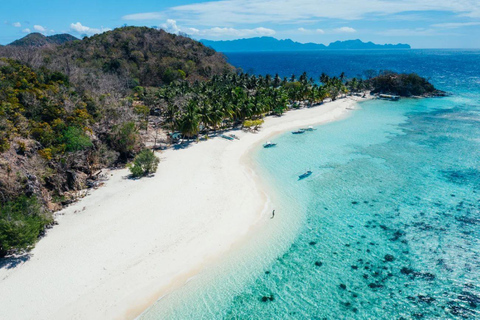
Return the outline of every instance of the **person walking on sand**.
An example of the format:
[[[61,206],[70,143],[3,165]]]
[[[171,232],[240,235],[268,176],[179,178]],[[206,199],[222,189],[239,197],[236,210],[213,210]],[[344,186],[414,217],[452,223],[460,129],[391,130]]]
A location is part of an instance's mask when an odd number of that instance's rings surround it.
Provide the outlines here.
[[[271,219],[273,219],[275,215],[275,210],[273,210],[272,213]]]

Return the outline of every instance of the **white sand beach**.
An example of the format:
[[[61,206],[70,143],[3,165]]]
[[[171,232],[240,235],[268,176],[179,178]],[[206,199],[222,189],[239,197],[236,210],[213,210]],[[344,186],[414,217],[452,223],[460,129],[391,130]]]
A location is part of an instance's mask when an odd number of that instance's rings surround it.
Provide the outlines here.
[[[57,219],[59,224],[49,231],[31,253],[31,258],[13,268],[0,268],[0,319],[133,319],[168,291],[180,286],[189,278],[201,271],[246,237],[253,227],[269,220],[272,208],[265,204],[268,190],[260,190],[247,160],[249,150],[279,133],[291,129],[333,121],[344,117],[360,98],[349,97],[312,108],[290,111],[281,117],[268,117],[259,133],[233,132],[241,139],[232,141],[218,137],[190,145],[182,149],[170,149],[158,154],[161,160],[157,173],[153,177],[136,180],[126,179],[128,170],[113,171],[105,185],[78,202],[63,210]]]

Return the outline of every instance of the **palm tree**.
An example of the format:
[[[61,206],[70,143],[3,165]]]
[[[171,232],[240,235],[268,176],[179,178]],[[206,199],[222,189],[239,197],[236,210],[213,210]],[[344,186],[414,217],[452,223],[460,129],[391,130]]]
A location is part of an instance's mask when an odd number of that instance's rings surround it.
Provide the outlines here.
[[[207,99],[206,101],[205,97],[199,104],[198,113],[199,118],[205,129],[208,129],[208,127],[211,123],[212,122],[211,117],[211,109]]]
[[[213,102],[212,105],[210,117],[210,124],[214,129],[216,131],[218,127],[222,122],[224,118],[224,112],[222,109],[222,104],[217,102]]]
[[[273,87],[276,88],[280,86],[282,80],[281,79],[278,74],[279,73],[277,73],[274,78],[273,83]]]
[[[191,138],[197,135],[199,131],[200,118],[198,114],[197,100],[192,99],[188,102],[184,115],[183,113],[178,122],[179,130],[182,134],[188,138]]]

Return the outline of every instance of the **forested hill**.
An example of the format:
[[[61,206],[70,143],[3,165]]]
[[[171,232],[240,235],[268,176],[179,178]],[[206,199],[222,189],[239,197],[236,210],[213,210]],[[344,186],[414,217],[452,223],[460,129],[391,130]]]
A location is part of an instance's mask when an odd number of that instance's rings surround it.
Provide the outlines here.
[[[45,36],[39,33],[32,33],[20,39],[16,40],[9,44],[9,46],[26,47],[41,47],[50,44],[63,44],[72,41],[78,40],[77,38],[69,34],[60,34],[49,36]]]
[[[43,67],[64,73],[74,81],[81,82],[90,77],[81,74],[106,74],[118,78],[120,82],[127,83],[132,88],[138,85],[147,86],[155,86],[168,84],[176,80],[187,80],[191,82],[198,80],[205,80],[213,75],[233,71],[233,67],[229,65],[223,55],[190,38],[168,33],[162,30],[144,27],[123,27],[77,41],[70,41],[58,46],[47,46],[37,49],[7,46],[0,48],[0,55],[23,61],[36,68]]]
[[[88,38],[59,44],[17,46],[13,45],[0,47],[0,257],[32,247],[37,239],[53,221],[50,213],[73,201],[78,195],[79,190],[98,185],[100,169],[125,164],[143,149],[153,131],[157,140],[157,124],[162,124],[165,106],[175,107],[175,115],[184,116],[183,98],[175,104],[159,101],[151,109],[138,100],[138,96],[151,87],[156,87],[154,99],[160,100],[163,87],[168,84],[181,83],[185,85],[214,76],[234,71],[222,55],[189,38],[150,28],[125,27]],[[152,109],[159,114],[154,125],[148,121]]]

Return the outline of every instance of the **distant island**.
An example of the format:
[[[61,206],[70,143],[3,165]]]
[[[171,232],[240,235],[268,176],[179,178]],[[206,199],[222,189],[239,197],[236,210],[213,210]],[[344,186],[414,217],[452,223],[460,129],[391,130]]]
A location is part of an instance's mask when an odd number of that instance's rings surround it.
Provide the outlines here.
[[[376,44],[372,42],[364,42],[358,39],[354,40],[340,41],[333,42],[328,45],[313,43],[302,43],[296,42],[290,39],[281,40],[271,37],[255,37],[255,38],[231,40],[225,41],[200,40],[203,44],[220,52],[247,52],[270,51],[303,51],[326,50],[361,50],[384,49],[411,49],[410,45],[406,44]]]

